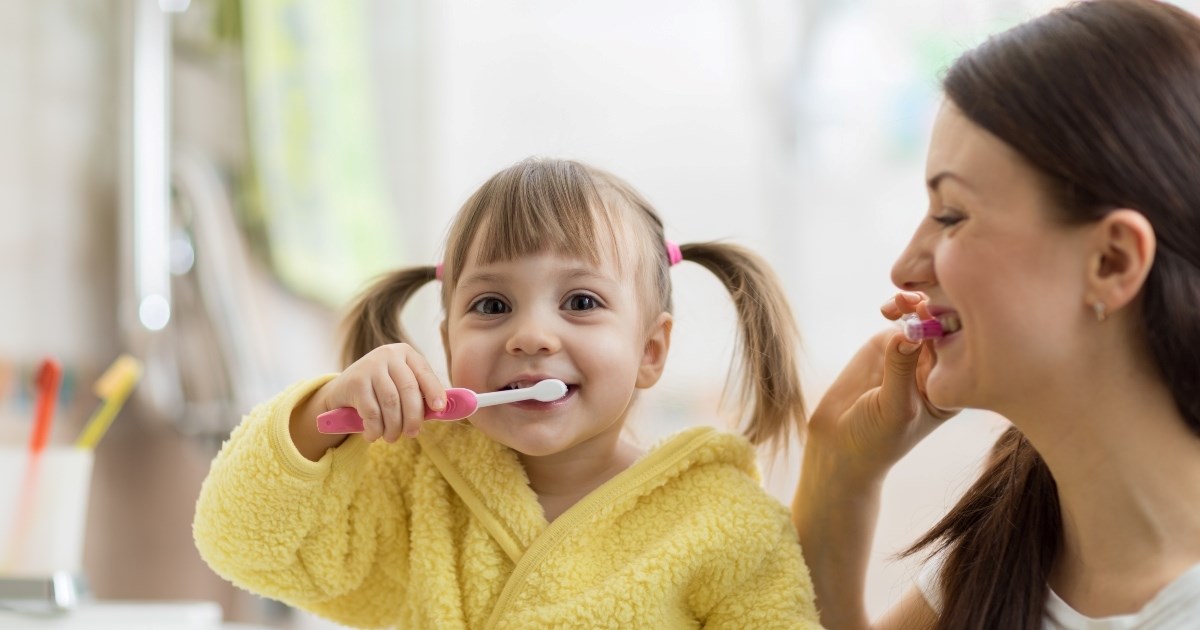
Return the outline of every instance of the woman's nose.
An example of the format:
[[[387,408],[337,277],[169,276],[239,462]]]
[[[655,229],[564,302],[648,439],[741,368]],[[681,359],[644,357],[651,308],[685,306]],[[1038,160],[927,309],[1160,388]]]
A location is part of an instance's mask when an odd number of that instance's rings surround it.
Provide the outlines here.
[[[926,291],[936,284],[932,251],[919,228],[893,265],[891,272],[891,278],[894,285],[903,290],[910,291]]]
[[[506,344],[506,350],[513,354],[552,354],[561,350],[561,341],[554,327],[553,319],[550,315],[528,310],[512,319],[513,328]]]

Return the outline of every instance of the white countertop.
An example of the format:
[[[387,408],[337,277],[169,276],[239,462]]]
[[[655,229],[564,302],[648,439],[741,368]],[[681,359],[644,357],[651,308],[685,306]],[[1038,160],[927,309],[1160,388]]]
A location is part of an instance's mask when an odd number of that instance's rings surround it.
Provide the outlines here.
[[[54,614],[45,613],[39,614],[18,612],[0,607],[0,628],[7,630],[190,630],[272,630],[266,626],[226,623],[222,623],[222,608],[215,602],[187,601],[173,602],[167,601],[87,601],[70,611]]]

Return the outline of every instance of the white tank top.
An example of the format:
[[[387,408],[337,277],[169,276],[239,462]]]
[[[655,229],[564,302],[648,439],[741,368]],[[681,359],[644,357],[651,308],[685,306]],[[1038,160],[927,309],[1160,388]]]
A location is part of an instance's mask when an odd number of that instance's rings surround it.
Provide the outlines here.
[[[1051,589],[1048,594],[1043,625],[1043,630],[1200,630],[1200,565],[1195,565],[1161,590],[1137,613],[1100,618],[1088,617],[1074,610]],[[925,564],[917,579],[917,587],[931,607],[940,614],[942,607],[942,595],[938,586],[937,574],[941,571],[942,558],[939,554]]]

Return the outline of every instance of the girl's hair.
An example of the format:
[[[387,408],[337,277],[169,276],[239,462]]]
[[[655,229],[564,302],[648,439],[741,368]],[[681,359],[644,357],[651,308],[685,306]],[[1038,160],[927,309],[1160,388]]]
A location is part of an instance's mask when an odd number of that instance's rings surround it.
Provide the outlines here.
[[[599,262],[606,248],[620,269],[641,283],[648,316],[671,310],[671,282],[662,221],[647,201],[623,180],[596,168],[569,160],[527,159],[494,175],[465,203],[450,228],[442,273],[442,300],[445,307],[473,246],[477,264],[505,261],[532,254],[552,252]],[[739,323],[740,375],[737,400],[750,409],[745,418],[745,434],[752,443],[786,443],[792,432],[803,426],[805,412],[797,368],[798,333],[781,284],[762,258],[737,245],[709,242],[680,245],[683,259],[702,265],[719,278],[733,299]],[[380,345],[409,341],[400,321],[400,310],[417,289],[436,278],[434,265],[399,270],[382,277],[363,293],[348,315],[343,361],[347,365]]]
[[[1200,161],[1200,19],[1179,8],[1151,0],[1095,0],[1059,9],[994,37],[956,60],[943,80],[946,94],[967,117],[1011,146],[1042,173],[1062,222],[1079,224],[1098,220],[1117,207],[1139,210],[1152,224],[1159,246],[1140,298],[1144,341],[1189,428],[1200,436],[1200,178],[1195,171]],[[1062,543],[1062,522],[1055,482],[1043,460],[1019,431],[1012,427],[998,440],[982,475],[947,516],[905,553],[928,548],[946,555],[939,583],[944,595],[939,628],[1040,628],[1048,591],[1047,578]]]

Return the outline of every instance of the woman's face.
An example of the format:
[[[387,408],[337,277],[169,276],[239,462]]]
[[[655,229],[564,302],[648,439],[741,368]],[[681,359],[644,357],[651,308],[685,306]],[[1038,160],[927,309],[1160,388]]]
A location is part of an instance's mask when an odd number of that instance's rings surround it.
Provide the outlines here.
[[[1057,381],[1077,367],[1084,339],[1081,332],[1090,313],[1086,308],[1086,230],[1059,221],[1040,175],[1015,150],[965,117],[953,103],[947,100],[936,119],[927,160],[928,212],[892,270],[893,282],[903,289],[927,293],[931,312],[953,332],[934,342],[937,362],[927,381],[930,401],[944,408],[974,407],[1002,411],[1052,391]]]

